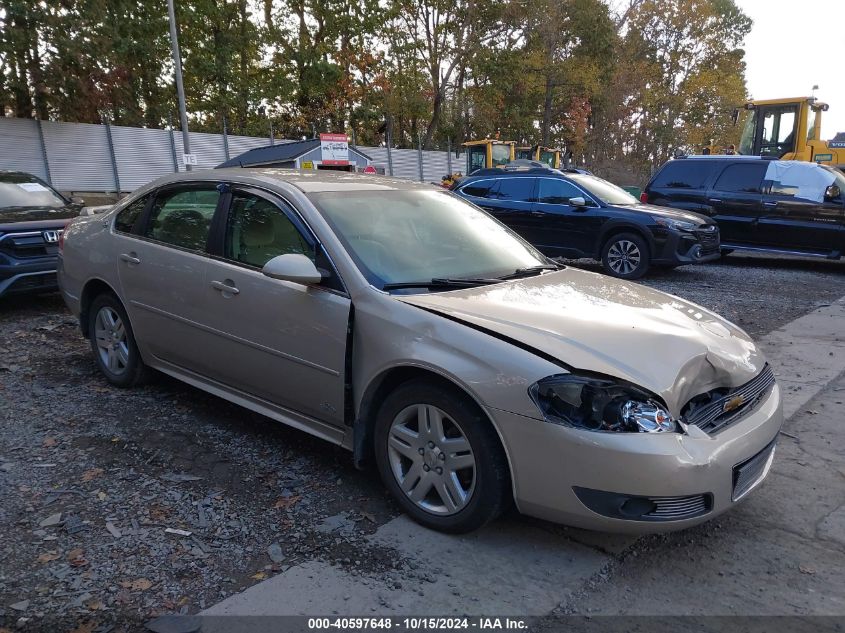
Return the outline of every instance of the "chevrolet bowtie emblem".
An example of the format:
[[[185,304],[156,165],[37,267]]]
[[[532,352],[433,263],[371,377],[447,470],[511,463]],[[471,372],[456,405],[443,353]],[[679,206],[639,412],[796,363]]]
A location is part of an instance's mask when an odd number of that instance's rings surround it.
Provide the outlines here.
[[[737,395],[729,399],[723,406],[723,412],[726,413],[737,409],[742,406],[745,402],[745,398],[741,395]]]

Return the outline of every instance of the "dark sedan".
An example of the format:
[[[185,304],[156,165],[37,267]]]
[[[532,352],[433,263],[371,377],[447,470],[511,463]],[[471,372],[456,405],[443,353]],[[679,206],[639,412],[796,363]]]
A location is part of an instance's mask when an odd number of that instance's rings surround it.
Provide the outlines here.
[[[64,229],[69,220],[80,213],[81,207],[79,203],[67,199],[45,182],[30,174],[13,171],[0,171],[0,297],[10,294],[49,292],[57,289],[56,274],[58,245]]]
[[[644,275],[651,266],[671,267],[714,260],[719,257],[719,231],[713,220],[698,214],[644,204],[619,187],[584,171],[525,168],[481,170],[459,181],[452,189],[459,195],[483,208],[520,234],[549,257],[590,258],[600,260],[606,273],[620,278],[635,279]]]

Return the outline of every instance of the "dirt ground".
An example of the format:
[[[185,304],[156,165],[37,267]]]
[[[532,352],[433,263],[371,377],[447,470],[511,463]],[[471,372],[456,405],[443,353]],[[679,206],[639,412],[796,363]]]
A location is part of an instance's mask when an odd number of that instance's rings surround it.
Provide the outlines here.
[[[394,552],[370,547],[364,537],[398,513],[374,473],[355,471],[346,452],[161,375],[141,389],[122,390],[111,387],[95,370],[88,344],[57,296],[0,299],[0,532],[0,626],[23,625],[45,616],[56,622],[56,630],[68,630],[92,621],[104,626],[120,617],[141,621],[162,613],[194,613],[273,574],[310,559],[332,560],[348,568],[382,572],[401,586],[410,571]],[[642,282],[691,300],[717,311],[758,337],[845,294],[845,262],[732,255],[719,263],[656,273]],[[571,611],[589,614],[589,600],[570,606]]]

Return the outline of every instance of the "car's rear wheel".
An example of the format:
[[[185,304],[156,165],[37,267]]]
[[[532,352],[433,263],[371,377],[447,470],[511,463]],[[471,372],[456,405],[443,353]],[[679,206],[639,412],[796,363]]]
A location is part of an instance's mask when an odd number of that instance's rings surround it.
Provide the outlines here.
[[[88,311],[89,318],[88,331],[93,353],[98,367],[110,383],[122,387],[129,387],[139,384],[146,378],[148,370],[141,358],[127,314],[117,297],[109,293],[104,293],[94,299]]]
[[[446,532],[463,533],[479,528],[500,514],[511,500],[510,476],[506,458],[498,437],[487,420],[472,401],[458,391],[433,381],[415,380],[402,385],[386,399],[377,417],[375,433],[376,460],[384,483],[405,511],[416,521],[428,527]]]
[[[643,276],[649,268],[650,258],[648,247],[644,239],[639,235],[632,233],[622,233],[613,236],[606,242],[602,250],[602,266],[607,274],[624,279],[637,279]]]

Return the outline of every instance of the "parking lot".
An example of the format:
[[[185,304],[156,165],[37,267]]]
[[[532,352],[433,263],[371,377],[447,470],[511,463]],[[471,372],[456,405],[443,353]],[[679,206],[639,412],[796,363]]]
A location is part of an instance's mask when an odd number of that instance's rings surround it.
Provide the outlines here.
[[[843,612],[841,588],[845,583],[842,446],[845,435],[833,412],[845,383],[835,380],[788,421],[776,472],[760,493],[724,518],[686,532],[640,539],[581,532],[511,515],[469,537],[435,537],[409,525],[384,490],[375,471],[355,471],[348,453],[161,375],[142,389],[125,391],[109,386],[95,370],[88,345],[57,295],[8,299],[0,303],[0,396],[3,419],[0,444],[0,611],[8,622],[44,617],[72,626],[151,618],[161,613],[198,613],[257,584],[211,613],[294,613],[307,609],[309,586],[322,587],[317,603],[332,610],[347,604],[350,611],[513,612],[522,604],[528,613],[818,614]],[[806,315],[831,308],[845,293],[845,262],[734,254],[714,264],[662,272],[644,279],[645,284],[687,298],[726,316],[760,339]],[[477,553],[481,565],[489,548],[496,547],[500,581],[475,584],[466,578],[468,566],[453,560],[453,549]],[[280,584],[262,593],[260,582],[275,577]],[[779,592],[757,590],[775,576]],[[832,359],[843,343],[836,337],[828,343]],[[297,595],[280,593],[289,583],[300,587]],[[506,595],[513,581],[521,587],[522,595]],[[800,384],[802,371],[780,378]],[[269,594],[286,597],[260,606]]]

